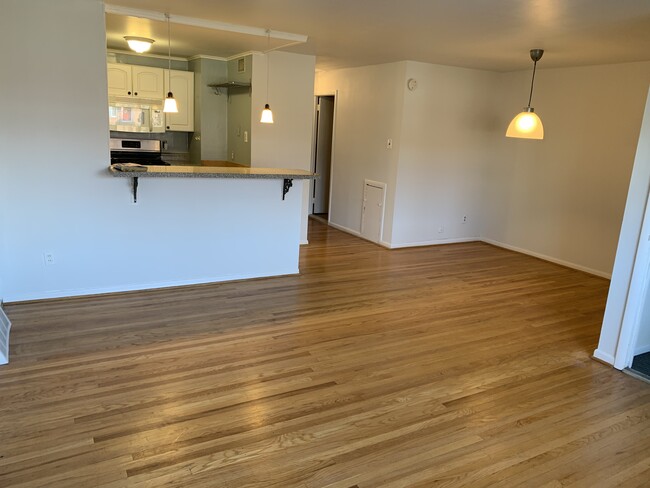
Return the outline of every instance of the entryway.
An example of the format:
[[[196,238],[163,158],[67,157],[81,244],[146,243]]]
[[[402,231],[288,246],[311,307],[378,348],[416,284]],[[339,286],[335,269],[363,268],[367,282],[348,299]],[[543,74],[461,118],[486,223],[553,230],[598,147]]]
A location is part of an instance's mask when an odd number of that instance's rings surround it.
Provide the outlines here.
[[[310,214],[314,217],[325,222],[329,220],[331,184],[332,146],[333,140],[335,95],[316,96],[315,131],[313,165],[313,171],[319,175],[312,183],[311,204]]]

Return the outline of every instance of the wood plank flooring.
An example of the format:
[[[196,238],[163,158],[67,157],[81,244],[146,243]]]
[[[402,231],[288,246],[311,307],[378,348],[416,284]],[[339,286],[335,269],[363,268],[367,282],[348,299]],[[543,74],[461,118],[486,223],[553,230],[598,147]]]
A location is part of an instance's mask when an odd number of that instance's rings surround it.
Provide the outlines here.
[[[650,487],[650,386],[589,359],[596,346],[608,287],[606,280],[478,242],[390,251],[311,221],[310,244],[301,251],[301,275],[268,279],[5,306],[13,323],[10,365],[0,368],[0,487],[299,487],[303,488],[434,487]]]

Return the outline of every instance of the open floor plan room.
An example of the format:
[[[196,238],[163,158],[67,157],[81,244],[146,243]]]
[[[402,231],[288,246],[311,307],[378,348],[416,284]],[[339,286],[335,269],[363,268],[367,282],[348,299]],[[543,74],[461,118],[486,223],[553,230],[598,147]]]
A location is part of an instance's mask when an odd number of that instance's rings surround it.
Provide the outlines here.
[[[0,371],[0,487],[128,487],[132,486],[225,487],[383,487],[646,486],[650,475],[650,386],[589,358],[598,340],[609,281],[480,242],[388,250],[312,220],[308,245],[301,249],[300,275],[91,297],[10,304],[5,307],[13,322],[12,362]]]

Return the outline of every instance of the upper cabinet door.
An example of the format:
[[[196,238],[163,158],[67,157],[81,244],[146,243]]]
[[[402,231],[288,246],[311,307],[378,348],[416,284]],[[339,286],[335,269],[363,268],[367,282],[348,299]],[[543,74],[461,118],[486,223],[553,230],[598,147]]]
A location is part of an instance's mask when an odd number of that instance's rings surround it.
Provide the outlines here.
[[[166,128],[170,131],[179,131],[190,132],[194,131],[194,72],[171,70],[168,77],[165,69],[165,84],[164,91],[166,96],[167,92],[171,91],[177,101],[178,109],[178,113],[166,113]]]
[[[129,67],[132,69],[132,84],[133,96],[140,98],[161,99],[165,98],[163,76],[164,70],[161,68],[157,68],[133,65]]]
[[[132,70],[130,65],[109,63],[107,68],[108,78],[108,91],[109,95],[124,96],[132,96]]]

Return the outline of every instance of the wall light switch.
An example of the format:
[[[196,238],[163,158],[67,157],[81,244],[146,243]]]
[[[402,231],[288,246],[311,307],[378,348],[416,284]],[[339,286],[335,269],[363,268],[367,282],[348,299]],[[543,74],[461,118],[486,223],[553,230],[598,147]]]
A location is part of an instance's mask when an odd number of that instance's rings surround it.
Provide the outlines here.
[[[248,131],[244,131],[244,142],[247,143],[248,141]]]

